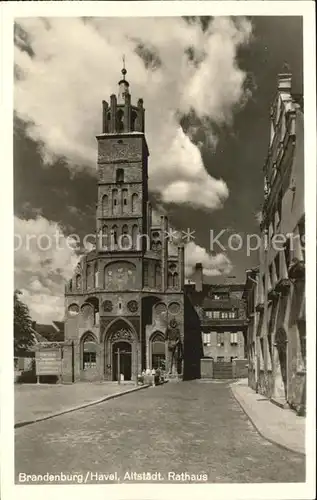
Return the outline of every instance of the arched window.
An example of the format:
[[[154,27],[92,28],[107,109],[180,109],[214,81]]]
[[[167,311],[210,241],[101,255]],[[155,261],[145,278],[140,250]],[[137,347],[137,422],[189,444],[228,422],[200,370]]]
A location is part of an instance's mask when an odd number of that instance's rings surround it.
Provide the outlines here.
[[[117,132],[123,132],[124,128],[123,118],[124,114],[122,109],[120,109],[117,111],[116,122],[116,128]]]
[[[164,370],[165,368],[165,343],[163,335],[159,333],[156,333],[151,339],[151,365],[152,363],[151,369],[155,369],[159,368]]]
[[[105,224],[102,228],[102,236],[101,247],[103,248],[107,248],[109,245],[109,241],[108,226],[106,225]]]
[[[89,289],[93,287],[93,269],[92,265],[88,263],[86,269],[86,285],[87,289]]]
[[[88,370],[96,367],[96,357],[97,345],[94,337],[92,334],[88,334],[83,338],[82,345],[82,369],[84,370]]]
[[[137,117],[137,113],[134,111],[132,111],[131,116],[131,131],[135,131]]]
[[[82,275],[78,274],[76,276],[76,288],[77,290],[81,289],[81,276]]]
[[[173,287],[173,275],[170,271],[168,274],[168,287],[171,288]]]
[[[116,171],[116,182],[119,183],[123,183],[124,181],[124,170],[122,168],[118,168]]]
[[[139,199],[138,194],[134,193],[132,196],[132,212],[137,212],[138,210]]]
[[[177,288],[178,286],[178,273],[175,272],[173,275],[173,277],[172,284],[173,288]]]
[[[161,265],[157,263],[155,266],[155,287],[160,289],[162,281],[161,269]]]
[[[119,206],[118,191],[117,189],[113,189],[112,194],[112,208],[113,214],[118,214],[119,212]]]
[[[139,233],[139,229],[137,225],[133,225],[132,230],[132,244],[134,249],[139,249],[139,239],[138,237]]]
[[[111,248],[116,246],[118,241],[118,229],[117,225],[113,225],[111,231]]]
[[[109,199],[107,195],[104,195],[102,198],[102,215],[107,215],[109,210]]]
[[[94,269],[94,288],[97,288],[99,286],[98,281],[98,275],[99,277],[98,270],[98,264],[99,263],[95,262]]]
[[[131,243],[128,233],[129,232],[128,225],[124,224],[122,228],[122,232],[121,241],[120,241],[122,249],[130,249]]]
[[[123,213],[128,213],[129,209],[128,204],[128,190],[126,189],[122,189],[122,203]]]

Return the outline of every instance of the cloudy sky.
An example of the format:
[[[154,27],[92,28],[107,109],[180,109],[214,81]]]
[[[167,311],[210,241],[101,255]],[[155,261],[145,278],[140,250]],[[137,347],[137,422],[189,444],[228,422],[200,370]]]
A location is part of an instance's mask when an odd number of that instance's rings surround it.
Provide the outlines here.
[[[155,208],[169,215],[171,225],[177,230],[195,230],[195,239],[186,247],[186,271],[189,276],[195,262],[203,262],[207,281],[244,281],[245,269],[257,264],[257,253],[246,256],[245,246],[238,251],[228,249],[228,238],[237,232],[244,242],[247,234],[258,233],[257,214],[261,208],[263,187],[262,169],[268,145],[270,103],[275,93],[277,76],[287,62],[293,74],[293,92],[302,93],[302,24],[300,18],[267,17],[245,18],[137,18],[18,19],[15,32],[15,123],[14,140],[15,232],[20,237],[15,243],[23,242],[15,253],[15,286],[21,289],[35,319],[42,322],[61,318],[63,314],[63,286],[78,258],[65,238],[74,232],[81,237],[95,230],[96,178],[96,135],[101,132],[101,101],[116,92],[124,53],[133,102],[143,97],[146,110],[146,135],[150,151],[149,179],[150,195]],[[38,239],[43,233],[56,239],[57,232],[60,240],[45,251],[39,248]],[[210,248],[210,229],[216,234],[224,229],[220,241],[223,247]],[[37,235],[37,239],[26,245],[26,236]]]

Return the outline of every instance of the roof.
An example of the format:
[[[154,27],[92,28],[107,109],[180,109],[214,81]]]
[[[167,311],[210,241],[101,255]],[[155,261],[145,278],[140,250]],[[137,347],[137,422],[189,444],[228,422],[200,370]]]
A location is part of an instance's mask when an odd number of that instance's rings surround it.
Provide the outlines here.
[[[64,332],[64,322],[62,321],[53,321],[53,324],[58,328],[60,332]]]
[[[41,342],[46,342],[47,340],[46,338],[33,329],[32,328],[32,333],[35,341],[36,343]]]
[[[209,297],[205,297],[203,300],[202,304],[202,308],[204,309],[225,310],[226,310],[239,307],[240,303],[240,300],[236,298],[232,298],[224,300],[221,300],[213,299]]]
[[[38,334],[44,338],[44,341],[63,341],[64,339],[64,322],[54,321],[50,324],[35,324],[33,328],[36,332]],[[60,329],[57,325],[61,325]]]

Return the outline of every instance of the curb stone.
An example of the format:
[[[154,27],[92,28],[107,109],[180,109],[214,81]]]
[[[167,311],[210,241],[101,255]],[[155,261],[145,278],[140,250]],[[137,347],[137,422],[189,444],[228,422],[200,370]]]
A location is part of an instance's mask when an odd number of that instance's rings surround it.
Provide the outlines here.
[[[238,383],[234,383],[230,385],[230,387],[231,391],[235,399],[238,403],[240,407],[251,423],[260,436],[267,441],[283,449],[291,452],[301,457],[305,457],[306,456],[305,452],[303,452],[299,451],[280,443],[277,441],[271,438],[267,437],[263,432],[259,430],[259,427],[255,424],[254,419],[252,419],[237,395],[234,391],[232,386],[237,385],[238,385]]]
[[[92,401],[73,407],[41,417],[32,420],[22,421],[15,424],[13,428],[18,428],[46,420],[62,415],[69,413],[91,406],[96,405],[101,403],[118,397],[124,395],[131,393],[150,387],[150,385],[148,384],[137,387],[132,388],[122,392],[118,392],[104,397],[97,400]]]

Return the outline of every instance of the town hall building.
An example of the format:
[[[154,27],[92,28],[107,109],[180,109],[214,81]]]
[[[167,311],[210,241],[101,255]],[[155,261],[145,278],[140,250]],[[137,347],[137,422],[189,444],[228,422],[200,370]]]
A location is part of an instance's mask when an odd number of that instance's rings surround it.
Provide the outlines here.
[[[145,112],[142,99],[138,100],[137,105],[132,104],[125,68],[123,67],[118,96],[111,95],[109,103],[102,101],[102,133],[97,136],[98,150],[98,174],[96,220],[96,245],[94,249],[82,257],[65,289],[65,335],[62,364],[62,381],[69,382],[100,380],[134,380],[145,369],[162,368],[170,377],[191,378],[199,377],[199,368],[202,351],[199,318],[184,294],[184,246],[180,245],[171,254],[168,235],[169,228],[167,217],[153,218],[148,193],[148,164],[149,152],[145,135]]]

